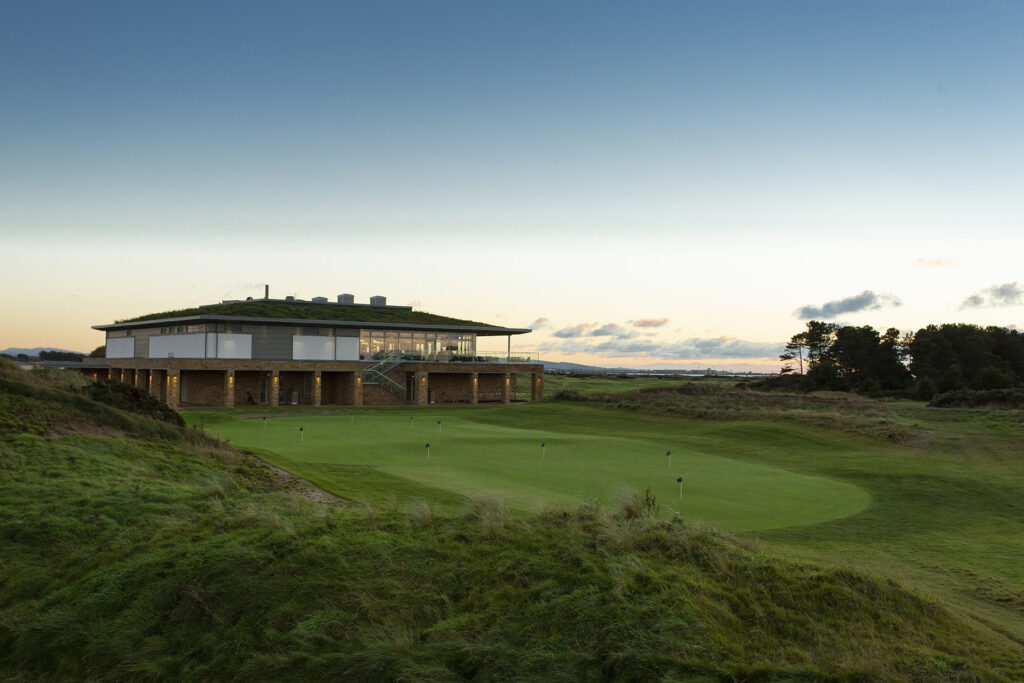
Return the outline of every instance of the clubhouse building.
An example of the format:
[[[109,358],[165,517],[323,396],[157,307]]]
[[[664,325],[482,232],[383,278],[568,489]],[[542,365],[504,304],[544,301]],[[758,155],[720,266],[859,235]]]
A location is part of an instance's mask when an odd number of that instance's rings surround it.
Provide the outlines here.
[[[93,327],[106,333],[107,379],[138,385],[173,408],[193,406],[296,405],[333,406],[510,403],[543,397],[543,367],[535,353],[513,353],[510,339],[532,330],[501,327],[415,311],[411,307],[388,305],[384,297],[372,297],[368,304],[357,304],[351,294],[338,295],[336,303],[320,296],[309,301],[271,298],[224,302],[191,309],[150,315]],[[507,337],[504,352],[479,353],[476,342],[482,337]],[[91,367],[85,373],[101,379],[105,370]]]

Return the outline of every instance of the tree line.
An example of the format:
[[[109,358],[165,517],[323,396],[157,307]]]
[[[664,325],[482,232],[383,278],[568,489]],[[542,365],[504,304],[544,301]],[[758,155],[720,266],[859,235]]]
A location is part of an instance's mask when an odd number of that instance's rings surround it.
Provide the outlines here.
[[[863,393],[913,394],[924,400],[931,400],[936,394],[961,390],[990,390],[1024,387],[1024,334],[1016,330],[995,326],[985,327],[969,324],[930,325],[913,333],[903,334],[893,327],[881,333],[869,326],[854,327],[819,321],[808,321],[805,330],[791,337],[779,359],[783,362],[783,374],[800,374],[799,387],[808,390],[856,391]]]

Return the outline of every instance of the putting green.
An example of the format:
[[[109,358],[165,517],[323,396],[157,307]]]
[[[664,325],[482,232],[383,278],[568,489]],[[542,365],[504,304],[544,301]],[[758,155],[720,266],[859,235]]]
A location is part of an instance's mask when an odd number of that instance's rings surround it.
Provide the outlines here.
[[[856,486],[828,478],[807,475],[685,448],[658,438],[619,437],[510,427],[474,422],[456,410],[436,414],[398,409],[382,409],[327,416],[248,418],[225,412],[187,413],[188,421],[239,447],[251,449],[265,459],[343,497],[379,502],[392,495],[398,501],[421,496],[446,504],[464,496],[494,494],[516,509],[537,510],[546,505],[576,506],[585,499],[595,499],[606,505],[615,505],[624,490],[653,490],[662,513],[700,519],[729,531],[745,531],[811,524],[855,514],[869,505],[870,495]],[[681,499],[678,478],[683,478]]]

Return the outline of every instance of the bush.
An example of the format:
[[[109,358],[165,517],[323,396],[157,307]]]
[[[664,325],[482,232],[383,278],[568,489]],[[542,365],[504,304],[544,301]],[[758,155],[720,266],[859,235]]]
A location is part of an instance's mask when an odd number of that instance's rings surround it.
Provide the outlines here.
[[[583,401],[588,399],[582,393],[576,390],[571,390],[565,389],[556,393],[552,398],[554,401]]]
[[[126,411],[140,414],[178,426],[186,426],[183,418],[175,411],[159,401],[142,389],[124,383],[104,381],[99,381],[86,385],[83,389],[87,396],[94,400]]]
[[[975,390],[963,389],[944,393],[934,396],[928,407],[956,408],[977,408],[981,407],[1003,409],[1024,409],[1024,389],[1011,389]]]

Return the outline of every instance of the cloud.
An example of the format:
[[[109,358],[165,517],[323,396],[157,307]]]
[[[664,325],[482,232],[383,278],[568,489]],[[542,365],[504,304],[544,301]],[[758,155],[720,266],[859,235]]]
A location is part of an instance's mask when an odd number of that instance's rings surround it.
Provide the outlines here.
[[[1015,306],[1024,303],[1024,289],[1017,282],[998,284],[967,296],[960,306],[960,310],[968,308],[995,307],[1002,307]]]
[[[553,336],[561,338],[574,338],[587,335],[589,331],[598,325],[595,323],[582,323],[574,326],[563,328],[558,330],[553,333]]]
[[[538,330],[543,329],[549,326],[549,319],[545,317],[538,317],[534,322],[527,326],[530,330]]]
[[[658,319],[641,319],[629,321],[634,327],[645,328],[657,328],[663,326],[669,322],[669,318],[660,318]]]
[[[976,293],[970,295],[964,300],[959,308],[960,310],[968,308],[978,308],[985,305],[985,298],[980,294]]]
[[[887,306],[897,307],[903,304],[896,296],[889,294],[878,294],[870,290],[866,290],[860,294],[837,300],[830,301],[820,306],[806,305],[793,312],[798,319],[833,318],[843,314],[871,310],[877,310]]]
[[[754,342],[727,337],[707,338],[694,337],[678,342],[661,343],[646,339],[610,339],[596,344],[578,340],[545,345],[541,350],[546,351],[559,351],[565,353],[587,353],[609,357],[647,357],[655,359],[752,358],[777,357],[784,349],[784,343]]]
[[[609,323],[601,325],[597,323],[581,323],[576,325],[557,330],[552,335],[559,338],[572,339],[583,337],[612,337],[620,339],[627,339],[636,336],[636,333],[616,323]]]
[[[960,264],[959,260],[938,257],[931,259],[919,258],[912,264],[911,268],[939,268],[955,266]]]
[[[608,323],[592,331],[589,336],[598,337],[605,336],[609,336],[621,339],[628,339],[636,336],[636,333],[626,329],[622,326],[615,323]]]

